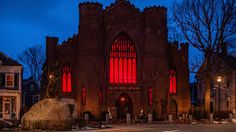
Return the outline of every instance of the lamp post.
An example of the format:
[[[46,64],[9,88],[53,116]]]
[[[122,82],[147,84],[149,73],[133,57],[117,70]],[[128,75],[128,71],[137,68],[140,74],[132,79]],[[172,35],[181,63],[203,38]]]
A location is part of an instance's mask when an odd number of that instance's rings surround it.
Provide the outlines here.
[[[218,87],[218,112],[220,112],[220,106],[221,102],[220,104],[221,100],[221,95],[220,88],[221,90],[220,85],[220,84],[222,81],[222,80],[221,76],[219,76],[217,77]]]

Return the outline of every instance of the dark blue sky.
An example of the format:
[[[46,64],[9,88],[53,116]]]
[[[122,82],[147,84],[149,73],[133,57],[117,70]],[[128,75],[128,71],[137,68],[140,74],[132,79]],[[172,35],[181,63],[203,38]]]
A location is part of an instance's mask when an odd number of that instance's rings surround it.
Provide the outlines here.
[[[60,38],[60,42],[77,33],[78,19],[78,4],[88,0],[0,0],[0,50],[4,52],[10,56],[14,58],[26,48],[33,45],[38,44],[45,44],[45,35],[56,36]],[[163,1],[159,0],[130,0],[134,5],[142,10],[145,6],[158,5],[168,6],[171,5],[171,0],[167,0]],[[109,5],[116,0],[89,0],[92,1],[97,1],[101,3],[105,6]]]
[[[65,40],[69,37],[76,33],[78,29],[78,4],[82,2],[89,1],[87,0],[0,0],[0,51],[5,53],[12,58],[17,59],[17,56],[26,48],[36,44],[40,44],[45,45],[45,36],[54,36],[59,37],[59,41],[61,42]],[[158,5],[165,6],[169,9],[172,5],[173,0],[130,0],[131,4],[132,3],[141,10],[148,6]],[[92,1],[96,1],[103,4],[103,8],[104,8],[114,2],[116,0],[89,0]],[[190,53],[190,59],[192,58]]]

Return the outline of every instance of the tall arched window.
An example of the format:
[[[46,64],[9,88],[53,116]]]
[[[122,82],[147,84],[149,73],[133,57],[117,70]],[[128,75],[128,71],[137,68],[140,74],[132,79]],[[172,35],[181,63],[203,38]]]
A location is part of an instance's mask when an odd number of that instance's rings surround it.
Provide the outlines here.
[[[153,104],[153,92],[152,88],[150,88],[148,89],[148,93],[149,97],[148,95],[149,99],[149,105],[152,106]]]
[[[72,92],[71,79],[71,70],[69,66],[64,66],[62,70],[62,91],[65,92]]]
[[[86,92],[86,88],[84,86],[82,89],[82,97],[81,102],[82,100],[81,104],[84,105],[86,104],[86,94],[87,96]]]
[[[126,34],[122,33],[116,37],[112,44],[110,52],[110,59],[109,70],[110,68],[109,80],[110,84],[135,84],[136,82],[136,64],[136,50],[134,42],[126,35]]]
[[[176,74],[176,70],[172,69],[171,68],[169,76],[170,82],[170,87],[169,92],[172,93],[176,93],[177,83]]]

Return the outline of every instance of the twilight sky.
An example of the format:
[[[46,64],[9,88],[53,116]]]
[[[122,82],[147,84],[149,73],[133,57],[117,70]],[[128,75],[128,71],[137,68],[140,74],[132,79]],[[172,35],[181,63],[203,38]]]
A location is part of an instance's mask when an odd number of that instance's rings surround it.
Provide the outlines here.
[[[0,51],[5,53],[12,58],[17,59],[17,56],[26,48],[36,44],[41,44],[45,45],[45,36],[54,36],[59,37],[60,43],[77,32],[78,22],[78,3],[89,1],[87,0],[0,0]],[[172,5],[173,0],[130,0],[131,4],[132,3],[141,10],[148,6],[158,5],[165,6],[169,9]],[[103,4],[103,8],[104,8],[114,2],[116,0],[88,0],[91,1],[96,1]],[[191,80],[193,79],[191,76]]]

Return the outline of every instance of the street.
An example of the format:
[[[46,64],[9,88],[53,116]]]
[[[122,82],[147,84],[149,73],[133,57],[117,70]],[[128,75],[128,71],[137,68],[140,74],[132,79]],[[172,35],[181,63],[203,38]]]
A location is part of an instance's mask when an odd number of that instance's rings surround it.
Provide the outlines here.
[[[85,131],[98,132],[236,132],[236,124],[197,124],[193,125],[189,124],[162,124],[152,125],[148,125],[144,124],[146,125],[114,125],[113,128],[108,129],[96,130],[87,130]]]

